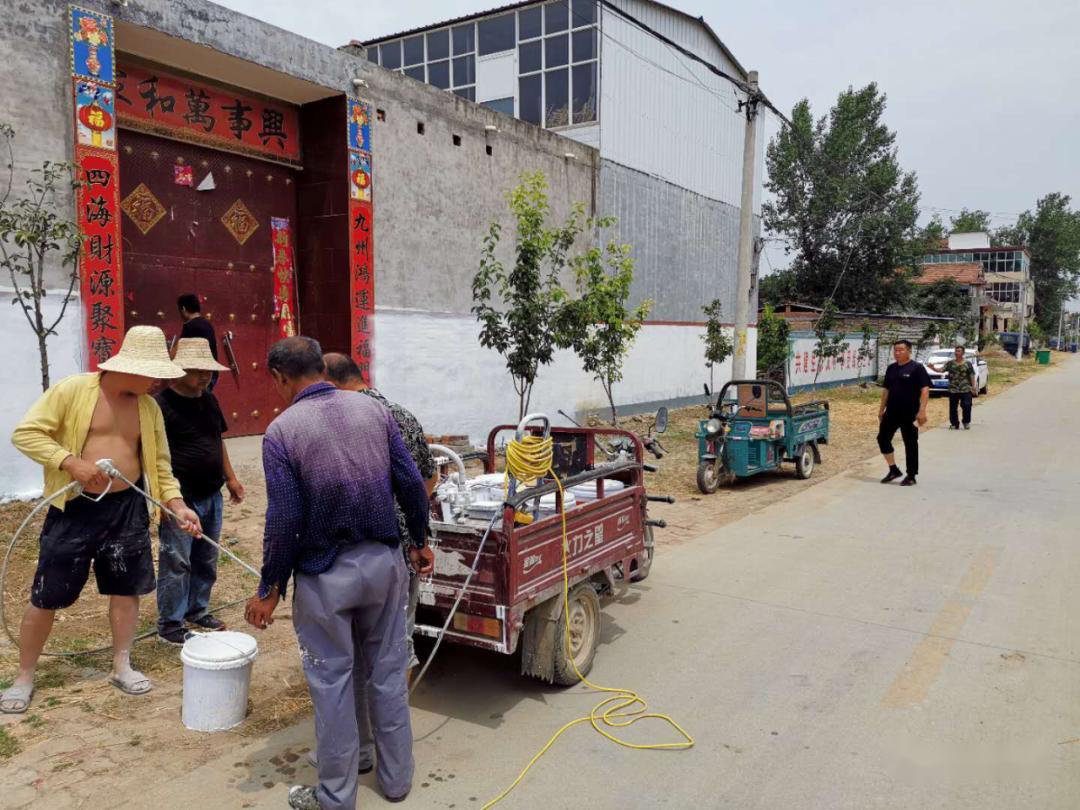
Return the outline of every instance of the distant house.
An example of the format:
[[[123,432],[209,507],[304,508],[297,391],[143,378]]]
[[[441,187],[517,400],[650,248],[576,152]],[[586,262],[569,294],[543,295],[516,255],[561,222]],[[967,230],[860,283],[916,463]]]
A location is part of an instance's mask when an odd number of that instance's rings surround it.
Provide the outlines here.
[[[911,279],[916,286],[931,286],[940,281],[951,280],[970,295],[971,313],[980,322],[980,326],[988,308],[985,292],[987,282],[981,262],[971,261],[962,263],[920,264],[920,273]],[[991,328],[987,325],[982,331]]]
[[[947,267],[967,278],[971,278],[970,271],[958,271],[973,265],[980,266],[985,280],[983,299],[980,306],[981,332],[998,332],[1017,331],[1022,311],[1027,319],[1034,313],[1035,292],[1030,270],[1031,257],[1026,247],[1004,246],[991,247],[989,234],[982,232],[958,233],[949,234],[947,246],[921,258],[923,274],[915,283],[933,283],[925,280],[933,273],[948,272]]]

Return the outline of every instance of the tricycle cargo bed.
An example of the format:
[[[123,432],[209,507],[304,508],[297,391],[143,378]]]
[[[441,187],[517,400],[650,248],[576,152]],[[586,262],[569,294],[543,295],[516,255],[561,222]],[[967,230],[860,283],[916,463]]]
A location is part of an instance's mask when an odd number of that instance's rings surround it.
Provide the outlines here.
[[[596,498],[570,505],[565,512],[568,572],[571,588],[580,581],[593,580],[601,591],[620,577],[627,579],[646,562],[644,541],[646,500],[640,461],[625,460],[593,465],[590,429],[555,429],[552,436],[569,433],[589,436],[589,445],[583,452],[586,469],[564,476],[561,490],[553,481],[523,490],[505,500],[484,545],[477,569],[446,633],[447,640],[509,653],[516,649],[527,611],[563,594],[563,519],[558,512],[570,487],[590,486],[598,493]],[[468,517],[461,522],[431,521],[435,573],[420,580],[417,616],[417,633],[436,637],[467,578],[490,520]],[[556,499],[555,513],[523,525],[514,521],[515,511],[529,512],[545,494]]]

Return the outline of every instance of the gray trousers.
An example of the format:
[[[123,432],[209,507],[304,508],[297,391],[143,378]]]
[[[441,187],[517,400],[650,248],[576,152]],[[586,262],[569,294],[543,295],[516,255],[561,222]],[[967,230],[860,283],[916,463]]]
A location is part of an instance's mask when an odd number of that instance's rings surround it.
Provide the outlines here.
[[[301,658],[315,712],[319,782],[317,793],[322,810],[355,810],[362,735],[373,732],[377,761],[377,780],[384,794],[395,799],[409,791],[413,777],[412,734],[407,697],[405,627],[408,575],[399,549],[370,541],[341,551],[330,570],[320,575],[297,574],[293,606],[293,622],[299,641]],[[358,727],[358,717],[362,716],[365,684],[372,725],[371,731]]]

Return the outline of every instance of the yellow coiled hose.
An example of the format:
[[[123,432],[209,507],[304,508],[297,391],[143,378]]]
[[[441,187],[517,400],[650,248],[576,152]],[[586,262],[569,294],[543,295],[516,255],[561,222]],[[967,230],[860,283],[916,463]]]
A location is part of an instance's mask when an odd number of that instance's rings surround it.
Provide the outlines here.
[[[518,786],[536,762],[548,751],[564,732],[579,724],[589,723],[596,732],[618,745],[635,750],[679,750],[693,747],[694,739],[669,715],[648,711],[648,703],[634,690],[624,688],[601,686],[591,682],[578,670],[572,654],[570,622],[564,620],[566,652],[574,671],[585,685],[595,691],[610,695],[593,707],[589,714],[572,720],[558,729],[505,790],[483,806],[483,810],[493,807]],[[548,475],[554,480],[560,493],[562,534],[563,614],[569,617],[568,540],[563,486],[553,469],[553,443],[550,437],[527,435],[521,440],[511,440],[506,447],[506,474],[523,483],[532,483]],[[644,744],[631,742],[617,736],[617,731],[646,719],[659,719],[669,724],[681,738],[676,741]]]

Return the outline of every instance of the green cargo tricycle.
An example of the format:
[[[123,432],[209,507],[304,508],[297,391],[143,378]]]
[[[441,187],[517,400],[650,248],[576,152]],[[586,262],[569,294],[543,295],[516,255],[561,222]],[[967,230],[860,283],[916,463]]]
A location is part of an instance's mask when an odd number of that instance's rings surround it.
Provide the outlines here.
[[[699,443],[698,487],[705,494],[713,493],[722,484],[729,485],[737,479],[780,468],[783,462],[794,463],[796,474],[803,479],[809,478],[816,464],[821,460],[819,446],[829,443],[829,403],[823,400],[793,406],[783,385],[773,380],[733,380],[723,386],[714,404],[707,384],[704,391],[709,398],[710,417],[699,422],[699,430],[695,435]]]

